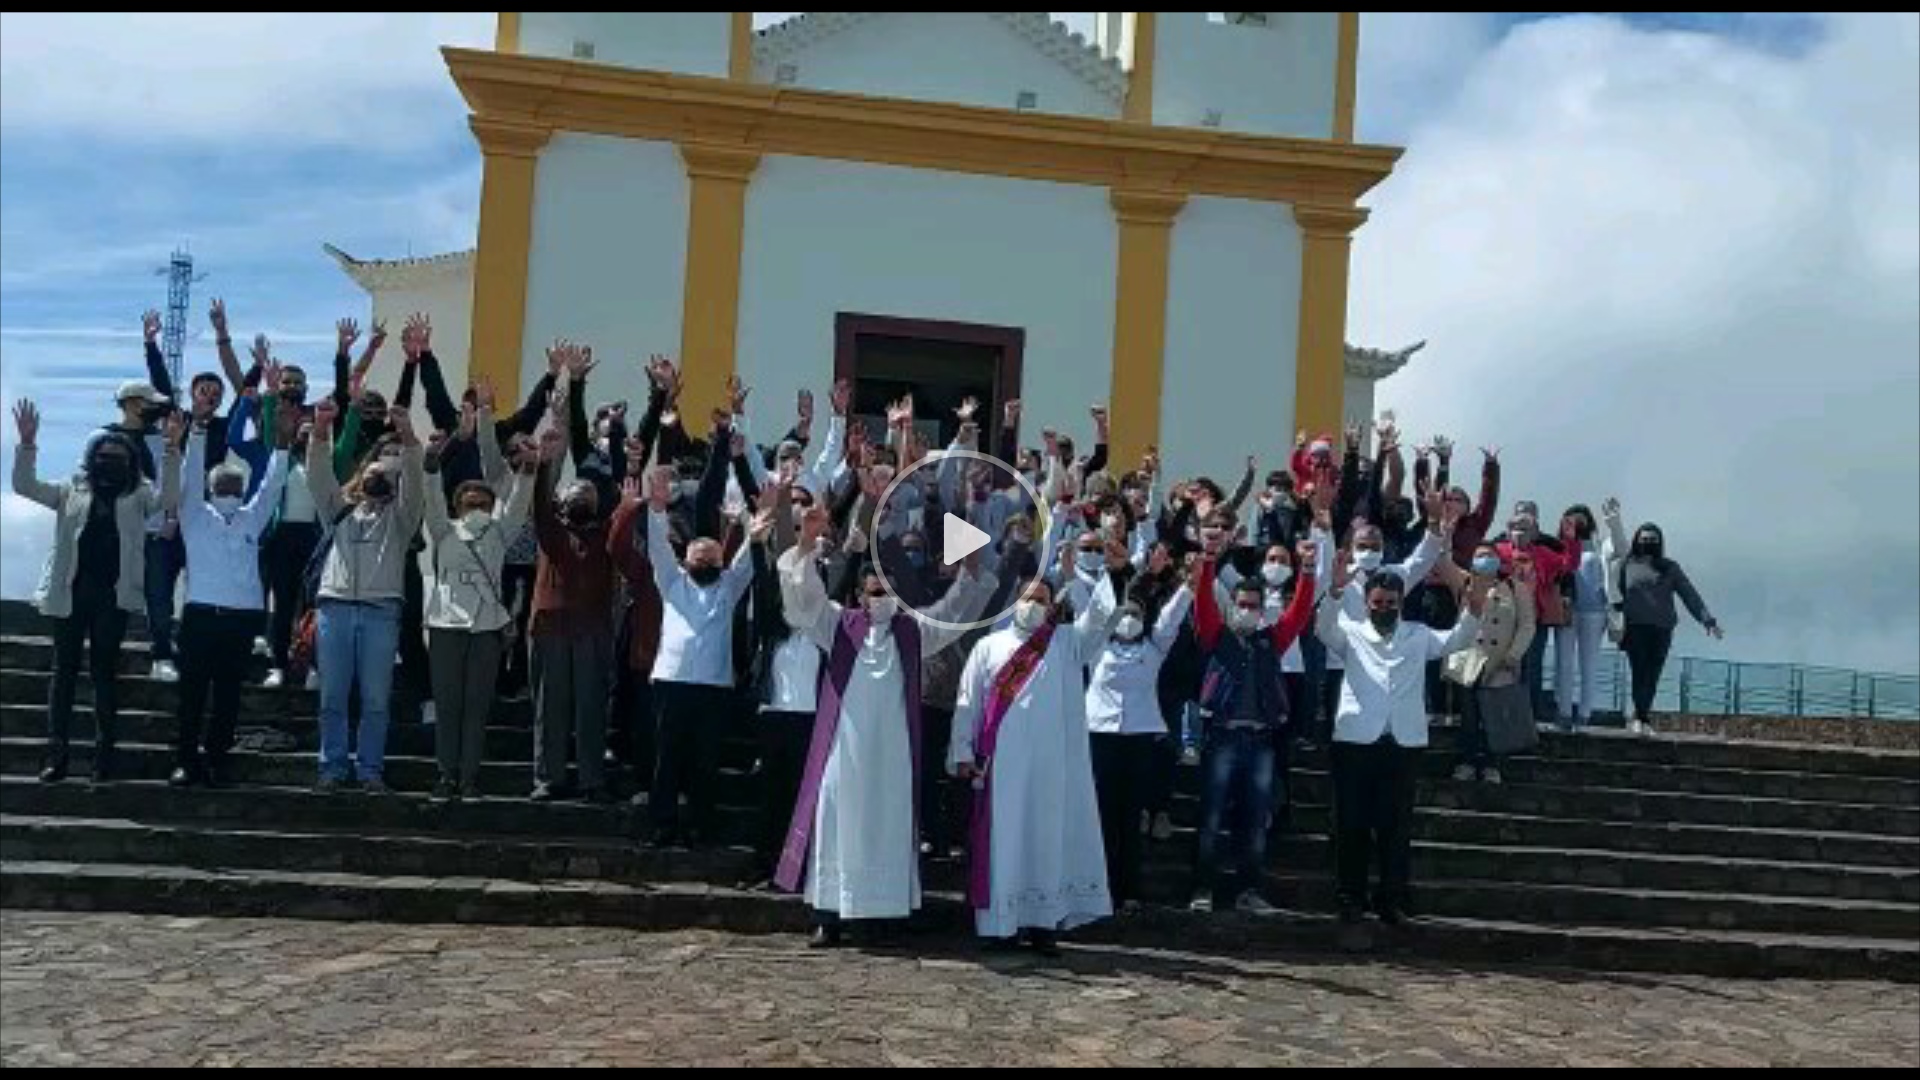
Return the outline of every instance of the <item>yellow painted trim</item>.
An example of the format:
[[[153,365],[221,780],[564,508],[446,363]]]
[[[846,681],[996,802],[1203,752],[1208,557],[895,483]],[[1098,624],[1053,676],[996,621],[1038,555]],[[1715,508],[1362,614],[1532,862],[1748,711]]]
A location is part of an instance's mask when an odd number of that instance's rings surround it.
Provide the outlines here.
[[[1147,447],[1158,443],[1166,332],[1172,223],[1186,201],[1186,196],[1171,192],[1115,189],[1110,195],[1118,226],[1117,273],[1110,401],[1110,451],[1117,471],[1130,467]]]
[[[1353,206],[1296,204],[1291,210],[1302,235],[1302,276],[1296,358],[1295,427],[1313,434],[1336,433],[1342,428],[1345,379],[1345,340],[1352,231],[1365,221],[1369,212]]]
[[[1157,54],[1157,13],[1153,12],[1133,13],[1134,21],[1128,87],[1122,115],[1127,121],[1151,124],[1153,115],[1154,83]]]
[[[1142,188],[1292,203],[1351,204],[1390,173],[1401,152],[1396,148],[1277,137],[828,92],[544,58],[448,48],[442,52],[472,111],[490,118],[535,122],[567,130],[634,138],[736,145],[761,152],[1083,184],[1110,188]]]
[[[729,68],[729,79],[741,82],[751,81],[753,66],[752,39],[752,12],[733,12],[731,16],[731,26]]]
[[[539,150],[547,143],[551,130],[540,126],[507,124],[475,117],[469,121],[483,152],[483,174],[477,249],[474,264],[469,371],[471,379],[489,379],[505,401],[520,390],[529,255],[532,241],[533,202]]]
[[[518,53],[519,45],[522,13],[515,13],[502,12],[497,14],[497,21],[495,50],[502,53]]]
[[[1355,118],[1357,102],[1357,79],[1360,21],[1360,14],[1356,12],[1338,12],[1338,46],[1333,127],[1333,138],[1338,142],[1351,143],[1355,140]]]
[[[681,350],[683,377],[682,414],[690,425],[700,423],[707,411],[722,404],[727,378],[734,374],[746,189],[761,155],[736,146],[683,143],[679,146],[689,180],[689,211],[686,237]]]

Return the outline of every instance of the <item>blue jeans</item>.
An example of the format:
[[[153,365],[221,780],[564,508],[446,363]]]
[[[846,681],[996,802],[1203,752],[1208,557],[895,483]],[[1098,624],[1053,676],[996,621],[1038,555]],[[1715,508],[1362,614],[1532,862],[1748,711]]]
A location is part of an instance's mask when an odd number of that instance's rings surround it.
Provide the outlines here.
[[[1264,873],[1269,820],[1276,802],[1275,745],[1273,734],[1266,728],[1228,728],[1222,722],[1209,733],[1202,770],[1203,796],[1197,860],[1197,888],[1218,891],[1222,836],[1231,806],[1240,891],[1256,889]]]
[[[364,781],[382,778],[390,713],[390,698],[400,630],[400,604],[358,604],[322,599],[317,611],[317,658],[320,680],[319,720],[321,731],[319,766],[322,778],[345,780],[349,771],[349,736],[348,703],[357,685],[361,711],[357,742],[359,778]]]
[[[174,625],[174,605],[176,585],[184,566],[184,547],[180,538],[166,539],[150,533],[145,539],[144,585],[149,636],[152,644],[151,656],[154,661],[173,661],[175,654],[173,637]]]

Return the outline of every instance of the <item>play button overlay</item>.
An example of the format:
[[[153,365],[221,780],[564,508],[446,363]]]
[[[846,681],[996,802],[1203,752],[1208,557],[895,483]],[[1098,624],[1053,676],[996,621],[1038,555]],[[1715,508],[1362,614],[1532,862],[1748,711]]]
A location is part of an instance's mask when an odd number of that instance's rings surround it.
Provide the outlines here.
[[[960,562],[967,556],[993,542],[990,535],[962,518],[949,511],[943,516],[943,542],[941,555],[943,564],[950,566]]]
[[[924,624],[960,631],[992,627],[1008,616],[1024,591],[1056,554],[1044,550],[1049,515],[1036,490],[1013,466],[992,456],[967,449],[935,452],[894,475],[879,497],[868,542],[873,568],[899,606]],[[988,577],[998,580],[998,588],[985,588]]]

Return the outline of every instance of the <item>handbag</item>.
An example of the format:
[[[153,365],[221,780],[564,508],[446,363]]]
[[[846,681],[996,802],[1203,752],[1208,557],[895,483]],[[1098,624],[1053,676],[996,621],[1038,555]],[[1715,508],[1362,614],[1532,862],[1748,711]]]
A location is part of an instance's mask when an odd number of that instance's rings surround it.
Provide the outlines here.
[[[1523,682],[1507,686],[1476,688],[1481,720],[1489,751],[1496,756],[1504,756],[1537,748],[1539,736],[1532,710],[1531,693]]]

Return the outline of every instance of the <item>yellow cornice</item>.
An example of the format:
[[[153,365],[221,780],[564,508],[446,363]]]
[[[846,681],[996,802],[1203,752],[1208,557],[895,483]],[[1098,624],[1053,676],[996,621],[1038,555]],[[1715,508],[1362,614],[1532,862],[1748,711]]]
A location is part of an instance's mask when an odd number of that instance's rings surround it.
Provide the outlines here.
[[[477,120],[528,127],[740,148],[758,154],[784,154],[1177,193],[1349,206],[1390,173],[1401,152],[1398,148],[1142,125],[1118,121],[808,90],[493,52],[446,48],[442,55]]]

